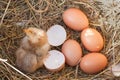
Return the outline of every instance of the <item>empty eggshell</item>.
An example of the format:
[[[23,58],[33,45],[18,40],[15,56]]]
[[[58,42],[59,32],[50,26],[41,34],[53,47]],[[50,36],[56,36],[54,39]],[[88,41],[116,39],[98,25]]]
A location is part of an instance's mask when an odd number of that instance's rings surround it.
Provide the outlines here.
[[[80,44],[75,40],[70,39],[66,41],[65,42],[62,47],[62,53],[64,54],[65,58],[67,64],[71,66],[74,66],[78,64],[82,56],[82,50]]]
[[[120,75],[120,63],[117,64],[113,66],[112,67],[112,72],[114,76],[119,77]]]
[[[48,40],[49,44],[53,46],[59,46],[64,43],[64,42],[66,39],[66,32],[64,28],[60,25],[56,25],[52,26],[50,29],[49,28],[47,32]]]
[[[49,71],[56,72],[61,70],[65,65],[65,58],[63,54],[64,53],[59,52],[61,51],[54,50],[52,50],[48,52],[48,56],[45,58],[43,62],[45,66]]]
[[[104,44],[103,39],[101,35],[97,30],[91,28],[88,28],[84,29],[81,33],[81,40],[86,49],[93,52],[97,52],[101,50],[102,49]]]
[[[108,62],[106,57],[101,53],[88,53],[88,54],[84,56],[81,60],[80,65],[81,70],[88,74],[94,74],[99,72],[104,69],[107,65]]]
[[[70,8],[66,10],[65,10],[62,16],[63,18],[64,23],[70,28],[77,31],[80,31],[84,29],[89,27],[89,22],[86,15],[79,9],[77,8]]]

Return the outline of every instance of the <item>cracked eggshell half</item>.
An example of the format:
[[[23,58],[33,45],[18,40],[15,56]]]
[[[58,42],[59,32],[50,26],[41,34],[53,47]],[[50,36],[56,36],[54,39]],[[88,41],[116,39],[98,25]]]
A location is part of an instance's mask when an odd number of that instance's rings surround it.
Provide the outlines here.
[[[112,66],[111,70],[114,76],[119,77],[120,75],[120,63],[117,64]]]
[[[59,25],[53,25],[53,26],[49,28],[47,32],[48,40],[49,44],[53,46],[59,46],[64,43],[64,42],[66,39],[66,34],[67,36],[65,29],[64,30],[63,26]]]
[[[57,72],[61,70],[61,68],[62,70],[65,65],[65,58],[63,54],[64,53],[59,52],[61,51],[56,50],[52,50],[48,52],[48,56],[45,58],[43,62],[45,67],[50,71],[53,72]]]

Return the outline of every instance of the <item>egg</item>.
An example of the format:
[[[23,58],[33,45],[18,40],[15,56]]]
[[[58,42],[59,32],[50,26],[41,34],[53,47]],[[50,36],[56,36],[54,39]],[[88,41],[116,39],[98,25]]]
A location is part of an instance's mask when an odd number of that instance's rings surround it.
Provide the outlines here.
[[[49,71],[53,72],[57,72],[61,70],[61,68],[62,70],[65,65],[65,58],[63,54],[64,53],[59,52],[61,51],[56,50],[52,50],[48,52],[48,56],[44,59],[43,63],[44,65]]]
[[[81,33],[80,38],[81,36],[81,41],[87,50],[94,52],[96,52],[100,51],[103,47],[104,44],[103,39],[101,35],[97,30],[91,28],[88,28],[84,29]]]
[[[82,50],[80,45],[76,40],[70,39],[66,41],[65,42],[62,46],[62,53],[64,54],[66,63],[71,66],[74,66],[78,64],[82,56]]]
[[[104,69],[107,65],[108,62],[106,57],[101,53],[88,53],[88,54],[84,56],[81,60],[80,65],[81,70],[88,74],[94,74],[99,72]]]
[[[76,8],[70,8],[66,10],[65,10],[63,14],[62,15],[63,20],[66,25],[70,28],[77,31],[80,31],[84,29],[89,27],[89,22],[87,17],[80,9]]]
[[[48,41],[50,45],[55,46],[59,46],[64,43],[65,39],[66,41],[66,36],[67,34],[63,26],[57,24],[52,26],[47,30]]]

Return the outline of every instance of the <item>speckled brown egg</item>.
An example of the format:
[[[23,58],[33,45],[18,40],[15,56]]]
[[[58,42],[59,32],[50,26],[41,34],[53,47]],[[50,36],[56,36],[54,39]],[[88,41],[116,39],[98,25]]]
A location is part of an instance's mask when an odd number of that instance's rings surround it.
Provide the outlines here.
[[[88,74],[94,74],[99,72],[104,69],[107,65],[108,62],[106,57],[101,53],[88,53],[88,54],[84,56],[81,60],[80,65],[81,70]]]
[[[86,49],[93,52],[97,52],[101,50],[102,49],[104,44],[103,39],[101,35],[97,30],[91,28],[88,28],[84,29],[81,33],[81,40]]]
[[[86,15],[79,9],[77,8],[70,8],[66,10],[65,10],[62,16],[63,18],[64,23],[70,28],[77,31],[80,31],[84,29],[89,27],[88,24],[89,26],[89,22]]]
[[[66,63],[71,66],[74,66],[78,64],[82,56],[82,50],[80,45],[76,40],[70,39],[68,40],[63,44],[62,49],[62,53],[64,54]]]

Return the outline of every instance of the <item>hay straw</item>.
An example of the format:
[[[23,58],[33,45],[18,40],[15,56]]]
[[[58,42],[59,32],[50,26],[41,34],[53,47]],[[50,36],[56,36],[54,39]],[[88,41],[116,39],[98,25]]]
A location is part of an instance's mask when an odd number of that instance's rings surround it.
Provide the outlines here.
[[[39,13],[41,13],[47,11],[49,6],[49,2],[46,0],[45,1],[47,4],[46,8],[43,10],[37,10],[30,4],[29,0],[25,0],[26,2],[34,12]]]
[[[0,57],[0,61],[2,61],[3,62],[16,71],[30,80],[32,80],[32,79],[22,72],[7,62],[7,59],[1,59]]]
[[[4,12],[4,13],[0,22],[0,28],[2,24],[5,16],[8,8],[11,1],[12,0],[9,0],[9,1]]]

